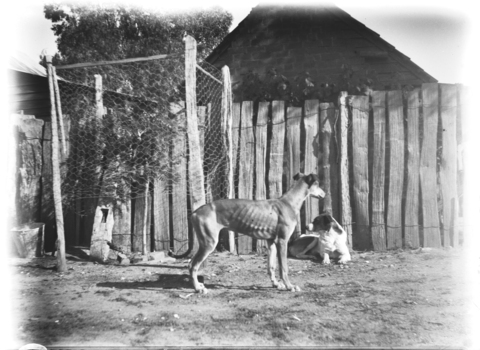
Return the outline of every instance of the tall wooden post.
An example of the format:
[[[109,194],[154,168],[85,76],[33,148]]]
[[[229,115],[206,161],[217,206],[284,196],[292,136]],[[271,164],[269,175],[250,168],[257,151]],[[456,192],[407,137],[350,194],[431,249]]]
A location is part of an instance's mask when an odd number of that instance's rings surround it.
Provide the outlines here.
[[[255,200],[266,200],[266,192],[265,175],[267,163],[266,164],[267,133],[267,129],[269,108],[270,102],[260,102],[259,105],[257,115],[257,121],[255,129],[255,139],[256,143],[255,148],[255,173],[256,177],[255,188]],[[268,246],[265,240],[257,239],[256,242],[256,249],[257,253],[263,253],[268,251]]]
[[[320,123],[321,129],[320,133],[321,137],[321,141],[319,141],[319,154],[321,154],[320,165],[323,169],[323,184],[325,195],[323,210],[332,212],[332,215],[336,215],[333,211],[332,196],[331,169],[331,162],[332,130],[332,122],[334,119],[334,103],[320,103]]]
[[[234,163],[232,131],[233,125],[232,118],[233,108],[233,104],[231,88],[231,81],[230,72],[228,66],[224,66],[221,71],[222,71],[223,88],[222,93],[222,126],[224,126],[222,129],[224,137],[227,156],[227,163],[226,176],[228,180],[228,198],[233,199],[235,195],[234,190]],[[229,251],[234,254],[235,250],[235,232],[229,231],[228,235],[229,239]]]
[[[340,119],[340,183],[341,205],[341,224],[347,232],[348,238],[348,242],[350,249],[352,246],[352,218],[350,202],[349,172],[348,149],[348,112],[346,102],[347,96],[347,92],[341,92],[339,97]]]
[[[355,246],[362,250],[367,250],[371,248],[370,222],[369,215],[369,192],[368,169],[368,136],[369,100],[367,96],[352,96],[351,104],[352,108],[352,151],[353,173],[353,196],[354,216],[356,232]]]
[[[422,201],[421,206],[423,218],[423,246],[436,248],[441,247],[441,239],[439,225],[439,215],[437,199],[437,174],[436,170],[437,154],[438,103],[438,83],[422,84],[423,120],[423,136],[420,159],[420,188],[422,196]]]
[[[307,175],[311,173],[320,174],[318,165],[320,156],[320,139],[321,137],[319,131],[319,100],[307,100],[305,103],[305,113],[304,117],[305,139],[304,173]],[[318,198],[308,197],[305,202],[305,223],[309,223],[313,221],[314,218],[320,214],[320,207]]]
[[[202,163],[200,145],[197,115],[196,86],[196,57],[197,49],[195,39],[188,35],[185,39],[185,67],[186,89],[186,118],[189,156],[188,168],[189,186],[192,209],[194,211],[205,203],[204,180],[203,167]],[[198,242],[193,237],[193,250],[196,250]]]
[[[380,251],[386,250],[385,208],[385,163],[386,141],[386,93],[383,91],[376,91],[372,93],[373,121],[373,170],[372,178],[371,231],[373,250]],[[419,151],[418,148],[414,150]]]
[[[66,143],[65,130],[64,126],[63,119],[61,104],[60,94],[57,77],[55,67],[52,67],[54,87],[55,93],[55,97],[58,115],[60,131],[61,132],[62,150],[63,156],[66,157],[67,155],[67,147]]]
[[[54,79],[52,63],[52,56],[46,56],[47,72],[49,85],[51,108],[51,121],[52,153],[53,181],[53,191],[55,215],[56,219],[57,233],[56,250],[57,248],[57,272],[65,272],[67,269],[65,251],[65,240],[63,218],[63,214],[61,188],[61,183],[59,159],[59,147],[58,134],[57,117],[55,100]]]

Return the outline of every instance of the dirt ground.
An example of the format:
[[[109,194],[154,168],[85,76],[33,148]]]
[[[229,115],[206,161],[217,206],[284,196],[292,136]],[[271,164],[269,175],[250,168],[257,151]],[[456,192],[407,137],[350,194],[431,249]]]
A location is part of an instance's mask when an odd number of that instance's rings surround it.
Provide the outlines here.
[[[421,249],[407,251],[353,253],[351,262],[344,267],[336,264],[325,266],[316,261],[289,259],[291,281],[303,290],[295,293],[272,289],[266,271],[266,257],[257,255],[238,256],[225,252],[211,254],[206,267],[199,272],[210,292],[206,295],[194,294],[187,273],[187,259],[168,263],[142,262],[128,266],[116,264],[97,264],[78,256],[68,254],[68,273],[55,273],[56,258],[10,259],[10,269],[14,280],[13,305],[16,317],[15,334],[18,347],[30,343],[57,346],[122,346],[206,346],[210,345],[285,346],[434,346],[469,347],[473,331],[465,320],[476,306],[471,304],[463,275],[462,249]]]

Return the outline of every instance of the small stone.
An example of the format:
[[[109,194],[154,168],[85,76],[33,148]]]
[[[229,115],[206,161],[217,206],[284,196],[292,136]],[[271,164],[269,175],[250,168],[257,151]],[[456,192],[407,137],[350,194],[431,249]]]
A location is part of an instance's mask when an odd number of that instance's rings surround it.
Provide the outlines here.
[[[130,260],[126,255],[122,253],[118,253],[117,257],[117,261],[119,261],[120,265],[130,265],[131,261]]]

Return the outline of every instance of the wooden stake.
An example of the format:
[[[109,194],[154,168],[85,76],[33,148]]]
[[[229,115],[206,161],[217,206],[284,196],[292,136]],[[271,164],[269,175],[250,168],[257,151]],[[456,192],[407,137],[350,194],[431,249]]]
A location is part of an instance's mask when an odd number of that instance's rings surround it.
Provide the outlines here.
[[[147,230],[148,224],[147,226],[148,216],[148,212],[150,207],[149,204],[149,180],[147,176],[145,187],[145,199],[144,215],[143,220],[142,241],[142,254],[145,255],[147,254]],[[147,169],[148,165],[147,163],[146,167]]]
[[[67,149],[65,133],[61,104],[60,94],[57,77],[55,67],[52,66],[53,78],[55,94],[56,106],[57,111],[58,115],[60,131],[61,135],[62,145],[62,152],[64,157],[66,158],[67,154]]]
[[[233,123],[232,118],[233,108],[233,104],[231,88],[231,81],[230,72],[228,66],[224,66],[222,69],[223,86],[222,95],[222,125],[224,125],[224,135],[227,153],[227,159],[228,163],[227,167],[228,191],[228,198],[233,199],[235,195],[234,190],[234,165],[233,144],[232,133]],[[235,234],[233,231],[229,231],[229,251],[233,254],[235,251]]]
[[[67,271],[65,251],[65,241],[63,217],[60,170],[59,159],[59,151],[57,118],[55,104],[54,79],[52,63],[52,57],[46,55],[47,71],[50,95],[51,109],[51,120],[52,152],[53,184],[53,191],[55,215],[56,219],[57,233],[56,250],[57,248],[57,272],[63,272]]]
[[[347,233],[348,237],[348,244],[351,249],[352,247],[352,215],[350,203],[349,171],[348,148],[348,112],[346,102],[347,96],[347,92],[341,92],[339,98],[338,104],[340,109],[340,153],[340,183],[341,205],[341,224]]]
[[[200,141],[197,116],[196,75],[196,59],[197,49],[195,39],[188,35],[185,39],[185,62],[186,116],[187,133],[189,156],[188,166],[189,186],[192,210],[193,211],[205,204],[205,195],[204,182],[203,165],[200,148]],[[195,237],[193,237],[192,247],[192,253],[197,247],[197,243]]]

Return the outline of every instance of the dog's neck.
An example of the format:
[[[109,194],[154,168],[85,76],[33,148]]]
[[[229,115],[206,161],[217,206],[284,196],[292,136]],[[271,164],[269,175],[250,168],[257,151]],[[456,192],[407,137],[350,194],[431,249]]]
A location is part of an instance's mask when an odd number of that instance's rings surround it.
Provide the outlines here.
[[[280,199],[281,200],[287,203],[297,212],[299,212],[303,203],[309,194],[308,185],[304,180],[300,180],[295,183],[293,187],[283,195]]]

